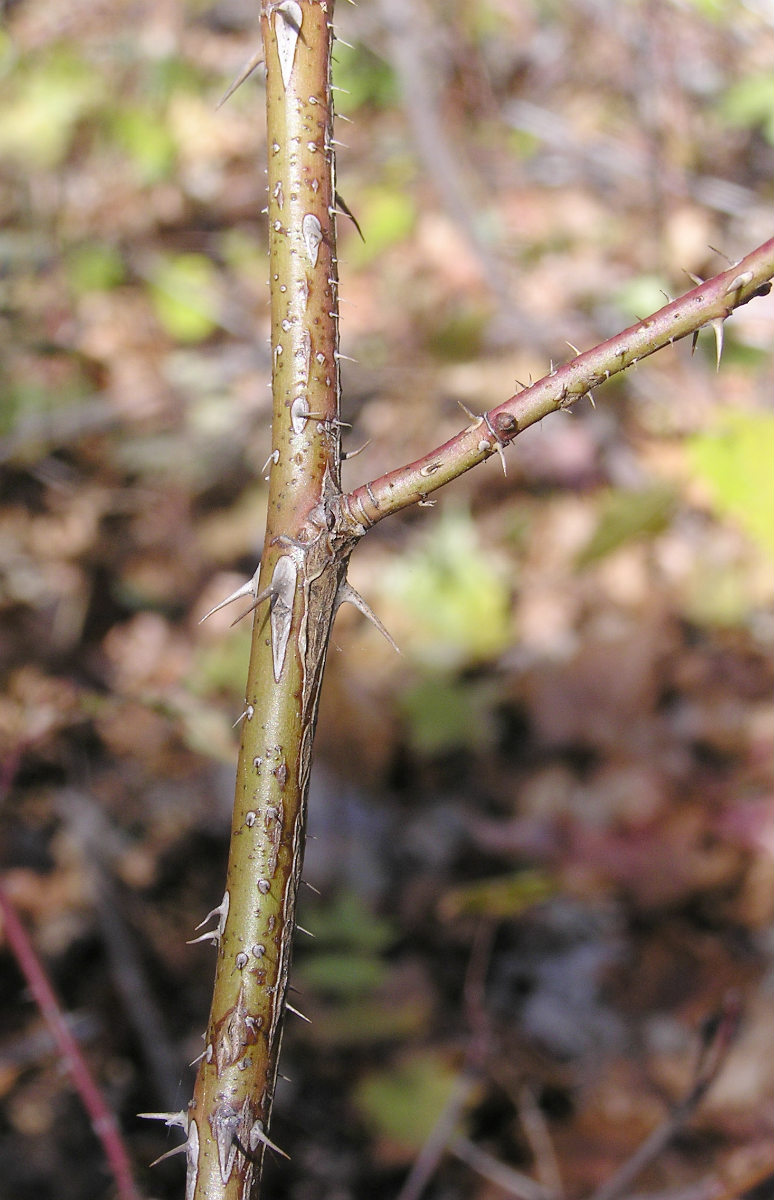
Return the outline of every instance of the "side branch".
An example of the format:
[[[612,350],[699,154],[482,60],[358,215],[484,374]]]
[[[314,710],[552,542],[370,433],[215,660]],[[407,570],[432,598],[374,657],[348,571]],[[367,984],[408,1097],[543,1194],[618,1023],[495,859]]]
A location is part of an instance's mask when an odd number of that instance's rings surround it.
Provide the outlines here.
[[[735,309],[757,296],[768,294],[774,274],[774,238],[758,247],[740,262],[612,338],[583,353],[478,418],[463,431],[423,457],[363,485],[341,498],[344,521],[354,523],[361,532],[394,512],[416,503],[509,444],[517,435],[552,412],[567,408],[615,375],[670,344],[713,324],[718,330]]]

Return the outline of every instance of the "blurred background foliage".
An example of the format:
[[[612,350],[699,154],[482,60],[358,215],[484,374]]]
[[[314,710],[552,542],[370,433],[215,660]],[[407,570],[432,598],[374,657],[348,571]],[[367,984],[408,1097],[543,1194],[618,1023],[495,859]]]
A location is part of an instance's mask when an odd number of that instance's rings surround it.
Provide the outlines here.
[[[583,406],[527,432],[507,453],[507,479],[495,459],[439,496],[436,508],[406,513],[375,529],[353,558],[351,577],[402,645],[400,659],[352,612],[339,615],[324,693],[311,803],[306,895],[295,976],[314,1024],[290,1023],[274,1135],[294,1161],[268,1167],[273,1197],[392,1197],[468,1061],[472,1019],[464,992],[483,927],[492,935],[484,986],[487,1040],[456,1129],[501,1161],[542,1179],[547,1165],[530,1113],[541,1121],[569,1196],[590,1193],[641,1142],[688,1083],[695,1030],[730,988],[745,996],[744,1030],[709,1103],[641,1184],[661,1193],[700,1180],[742,1190],[770,1160],[771,1029],[765,980],[771,904],[772,591],[772,298],[750,304],[727,323],[720,373],[711,332],[645,362]],[[198,617],[254,571],[263,536],[270,411],[262,85],[259,71],[220,109],[217,102],[256,46],[257,12],[246,0],[8,0],[0,30],[0,626],[3,879],[52,974],[96,1072],[120,1114],[147,1195],[180,1195],[180,1164],[145,1165],[168,1146],[135,1112],[185,1105],[207,1010],[212,957],[185,941],[220,894],[249,631],[223,612],[201,627]],[[343,469],[351,487],[441,443],[477,412],[608,335],[770,237],[773,155],[770,5],[747,0],[572,0],[364,0],[340,7],[335,66],[340,190],[365,234],[340,219],[341,322],[347,443],[368,446]],[[77,1200],[111,1194],[88,1123],[68,1087],[6,947],[0,989],[0,1161],[9,1196]],[[468,1165],[444,1157],[427,1195],[486,1198],[502,1194]]]

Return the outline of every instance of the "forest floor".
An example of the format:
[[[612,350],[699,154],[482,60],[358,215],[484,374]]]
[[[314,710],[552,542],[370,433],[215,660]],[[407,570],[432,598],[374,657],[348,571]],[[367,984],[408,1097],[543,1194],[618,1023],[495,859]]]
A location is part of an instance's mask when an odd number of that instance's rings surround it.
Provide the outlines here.
[[[774,740],[771,297],[750,303],[728,322],[720,372],[711,333],[669,348],[570,413],[549,418],[507,450],[507,478],[496,457],[423,507],[383,523],[356,549],[350,576],[402,647],[399,658],[353,610],[338,616],[324,689],[310,799],[306,881],[292,980],[310,1024],[288,1018],[272,1137],[292,1158],[266,1164],[271,1200],[411,1200],[420,1169],[431,1200],[559,1200],[595,1196],[658,1128],[674,1135],[622,1194],[677,1200],[763,1195],[774,1149],[772,977],[772,744]],[[175,1139],[136,1113],[185,1107],[208,1013],[212,948],[186,943],[221,896],[249,631],[224,612],[200,626],[201,614],[253,573],[263,537],[270,411],[262,83],[253,77],[219,110],[216,102],[255,45],[257,7],[243,0],[15,1],[0,32],[0,674],[0,880],[49,972],[80,1045],[119,1119],[144,1197],[182,1196],[182,1158],[148,1167]],[[581,0],[568,4],[375,0],[337,14],[348,43],[338,47],[339,189],[365,233],[340,219],[341,324],[346,445],[369,445],[343,469],[350,488],[440,444],[468,421],[525,382],[646,314],[771,236],[773,27],[755,3]],[[116,1194],[100,1149],[11,951],[0,939],[0,1196],[15,1200],[96,1200]],[[713,1084],[676,1119],[700,1072]],[[437,1149],[427,1140],[440,1117],[449,1126]]]

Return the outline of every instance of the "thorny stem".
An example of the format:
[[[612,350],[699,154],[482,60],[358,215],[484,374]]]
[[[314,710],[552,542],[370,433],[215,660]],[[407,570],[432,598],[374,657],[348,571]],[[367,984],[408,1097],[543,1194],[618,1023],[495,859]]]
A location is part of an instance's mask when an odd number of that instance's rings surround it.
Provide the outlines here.
[[[166,1115],[186,1130],[187,1200],[244,1200],[258,1193],[276,1077],[286,999],[297,889],[303,860],[305,805],[319,692],[330,631],[354,538],[348,530],[339,536],[329,516],[331,502],[339,495],[337,284],[333,211],[335,195],[330,78],[332,0],[262,0],[261,20],[266,68],[273,387],[273,433],[267,528],[259,579],[255,581],[256,611],[246,693],[226,889],[211,936],[218,950],[212,1007],[193,1100],[187,1113]]]
[[[733,310],[756,296],[768,292],[774,271],[774,238],[760,246],[735,265],[617,335],[582,354],[494,408],[450,440],[415,461],[363,485],[341,499],[351,518],[368,528],[390,514],[415,503],[507,446],[517,435],[552,412],[567,408],[615,375],[662,348],[691,334],[708,324],[724,321]]]
[[[273,426],[268,521],[260,570],[237,595],[252,593],[256,610],[242,727],[226,891],[210,917],[217,923],[200,936],[218,947],[212,1005],[194,1095],[186,1112],[157,1114],[186,1132],[187,1200],[257,1200],[268,1134],[285,1009],[297,889],[303,861],[306,796],[320,687],[333,618],[342,599],[359,600],[345,582],[349,554],[368,528],[389,513],[413,503],[491,455],[547,413],[565,406],[644,356],[712,321],[720,320],[760,291],[774,272],[774,243],[768,243],[732,269],[506,401],[434,452],[343,497],[340,490],[340,465],[334,162],[330,78],[333,0],[260,0],[266,73],[273,378]]]

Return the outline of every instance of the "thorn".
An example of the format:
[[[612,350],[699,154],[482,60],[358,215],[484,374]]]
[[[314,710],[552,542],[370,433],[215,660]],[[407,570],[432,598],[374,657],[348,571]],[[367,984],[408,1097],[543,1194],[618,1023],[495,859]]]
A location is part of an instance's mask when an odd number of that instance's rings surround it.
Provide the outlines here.
[[[343,360],[352,362],[357,364],[360,361],[350,356],[349,356],[337,351],[334,351],[333,356],[337,361]]]
[[[716,348],[716,370],[719,371],[723,348],[724,338],[724,321],[721,317],[710,322],[712,328],[715,336]]]
[[[302,881],[304,885],[308,888],[315,894],[319,896],[321,895],[320,889],[318,889],[308,881],[304,879]]]
[[[250,1140],[251,1144],[255,1141],[256,1143],[260,1142],[289,1161],[291,1157],[273,1142],[264,1131],[261,1122],[255,1122],[250,1131]]]
[[[489,418],[486,412],[481,418],[492,436],[494,447],[498,454],[500,459],[503,472],[505,477],[507,477],[507,467],[502,443]]]
[[[360,226],[354,215],[338,191],[334,191],[334,202],[342,211],[347,216],[348,216],[354,225],[362,241],[365,243],[365,239]],[[339,143],[333,143],[338,145]]]
[[[272,598],[272,604],[273,599],[276,594],[273,584],[271,584],[260,593],[246,610],[231,622],[232,628],[252,612],[267,598]]]
[[[595,401],[593,395],[591,391],[587,391],[585,394],[588,399],[590,403],[592,408],[596,409]]]
[[[426,496],[417,502],[418,507],[427,507],[425,508],[434,507],[438,501],[428,499]]]
[[[187,941],[186,944],[191,945],[197,944],[206,941],[211,941],[213,945],[218,946],[220,942],[221,935],[217,929],[204,932],[199,937]]]
[[[338,589],[334,603],[334,612],[343,603],[348,602],[358,609],[380,632],[397,654],[401,654],[399,648],[383,624],[360,594],[344,579]]]
[[[296,34],[306,45],[301,29],[301,23],[297,20],[290,10],[290,6],[287,0],[281,0],[281,2],[277,3],[272,6],[272,11],[281,17],[283,20]]]
[[[294,1007],[289,1003],[287,1001],[285,1006],[287,1010],[295,1015],[301,1019],[305,1022],[311,1024],[311,1019]]]
[[[221,602],[212,608],[200,619],[199,624],[202,623],[215,613],[243,596],[250,595],[256,596],[256,591],[260,574],[260,563],[252,578],[242,585]]]
[[[188,1114],[186,1110],[182,1110],[174,1113],[166,1112],[152,1112],[138,1113],[137,1116],[142,1119],[157,1120],[163,1120],[169,1128],[177,1126],[187,1130],[188,1122]]]
[[[296,929],[300,932],[314,939],[316,935],[304,927],[300,926],[300,924],[296,923]]]
[[[270,464],[276,465],[279,461],[280,455],[279,449],[275,449],[269,456],[261,469],[261,475],[265,471]]]
[[[221,917],[227,916],[229,905],[223,900],[221,904],[210,911],[200,923],[195,926],[195,930],[199,930],[209,921],[214,917],[218,915],[219,921]]]
[[[342,455],[342,460],[347,460],[355,457],[365,450],[371,443],[372,439],[369,439],[362,445],[358,449],[344,452]]]
[[[572,342],[566,341],[566,343],[574,352],[576,356],[580,356],[581,352]]]
[[[262,48],[254,53],[235,78],[221,98],[216,106],[216,110],[221,108],[225,103],[263,61],[263,50]]]
[[[724,295],[729,295],[739,290],[751,282],[753,278],[753,272],[747,271],[736,276],[731,282],[725,290]]]
[[[729,257],[723,252],[713,246],[708,244],[708,248],[714,253],[725,260],[731,266],[735,265]]]
[[[465,414],[469,417],[471,421],[480,421],[480,415],[473,413],[467,406],[463,401],[459,400],[457,402],[459,406]]]
[[[686,274],[696,286],[700,286],[706,281],[700,277],[692,272],[686,270]]]
[[[691,348],[692,357],[695,351],[698,340],[699,332],[698,330],[695,330],[692,335]]]
[[[180,1145],[171,1149],[160,1156],[148,1165],[153,1167],[168,1159],[181,1153],[186,1153],[188,1146],[188,1142],[186,1141]]]
[[[335,40],[340,43],[347,48],[354,49],[354,46],[350,43],[347,42],[342,38],[338,35],[335,35]]]

